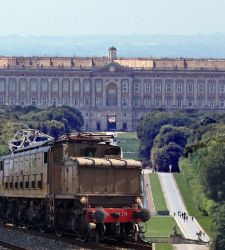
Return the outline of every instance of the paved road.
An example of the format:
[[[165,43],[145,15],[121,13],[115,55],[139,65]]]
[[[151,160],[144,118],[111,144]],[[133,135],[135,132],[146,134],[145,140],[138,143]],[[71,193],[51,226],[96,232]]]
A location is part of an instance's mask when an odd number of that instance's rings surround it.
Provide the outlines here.
[[[173,249],[176,250],[208,250],[208,246],[203,245],[187,244],[176,244],[178,245],[173,245]]]
[[[198,239],[197,232],[203,231],[203,230],[194,218],[193,222],[190,215],[189,217],[188,215],[188,220],[185,221],[179,216],[177,214],[178,211],[186,212],[187,213],[185,206],[180,194],[179,189],[178,189],[174,178],[172,174],[170,173],[158,173],[163,192],[167,203],[167,206],[169,210],[171,215],[175,215],[173,214],[176,213],[175,218],[183,233],[186,238],[191,239]],[[209,236],[204,233],[205,234],[201,236],[202,241],[208,242],[209,240]]]

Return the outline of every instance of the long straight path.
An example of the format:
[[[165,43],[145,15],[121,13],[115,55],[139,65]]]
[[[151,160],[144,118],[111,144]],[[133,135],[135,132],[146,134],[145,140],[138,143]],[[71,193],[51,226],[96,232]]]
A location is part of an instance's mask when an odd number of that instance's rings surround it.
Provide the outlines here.
[[[156,214],[154,203],[153,199],[151,186],[149,176],[150,173],[152,173],[152,170],[146,169],[144,169],[142,173],[143,175],[143,189],[145,194],[146,208],[148,208],[151,214],[151,216],[155,216]]]
[[[186,238],[195,240],[198,239],[198,235],[195,233],[203,232],[203,230],[195,219],[192,220],[192,217],[188,215],[187,211],[178,188],[175,180],[172,174],[170,173],[158,173],[161,186],[167,203],[167,206],[169,210],[171,215],[175,215],[175,218],[183,233]],[[182,212],[186,212],[188,216],[188,219],[184,220],[182,217],[178,216],[178,211]],[[209,238],[207,234],[203,233],[201,237],[202,241],[208,242]]]

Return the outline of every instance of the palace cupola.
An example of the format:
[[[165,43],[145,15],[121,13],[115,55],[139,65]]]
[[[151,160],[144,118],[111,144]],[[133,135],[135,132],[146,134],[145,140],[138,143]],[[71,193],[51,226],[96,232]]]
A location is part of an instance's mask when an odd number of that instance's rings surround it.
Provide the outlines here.
[[[117,49],[116,48],[112,46],[113,47],[110,47],[108,51],[109,51],[109,59],[114,60],[117,58]]]

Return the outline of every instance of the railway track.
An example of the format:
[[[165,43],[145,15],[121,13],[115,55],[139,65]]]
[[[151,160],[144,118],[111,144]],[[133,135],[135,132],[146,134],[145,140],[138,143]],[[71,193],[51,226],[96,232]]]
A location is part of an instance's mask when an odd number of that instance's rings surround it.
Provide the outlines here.
[[[30,238],[30,241],[36,241],[35,240],[35,236],[39,242],[41,240],[38,238],[46,239],[52,244],[52,242],[60,242],[61,245],[66,249],[97,249],[101,250],[122,249],[147,249],[151,250],[152,248],[151,244],[146,242],[141,242],[137,243],[131,242],[117,242],[116,240],[112,239],[107,239],[99,243],[93,242],[94,241],[86,242],[76,238],[75,235],[66,235],[60,238],[59,239],[56,235],[51,232],[47,232],[43,234],[35,230],[28,230],[24,228],[21,228],[4,225],[1,225],[1,227],[11,231],[10,234],[14,234],[12,231],[23,234],[26,234],[26,238]],[[6,247],[4,249],[11,249],[20,250],[31,249],[31,248],[30,246],[25,244],[24,247],[18,246],[11,243],[4,242],[2,245],[0,240],[0,246]],[[32,249],[38,249],[36,248],[35,247],[35,242],[34,243]],[[17,237],[21,238],[20,236]],[[34,239],[31,238],[34,237]],[[44,248],[47,249],[49,248]]]
[[[15,244],[10,243],[2,240],[0,240],[0,250],[26,250],[26,248],[24,248]]]

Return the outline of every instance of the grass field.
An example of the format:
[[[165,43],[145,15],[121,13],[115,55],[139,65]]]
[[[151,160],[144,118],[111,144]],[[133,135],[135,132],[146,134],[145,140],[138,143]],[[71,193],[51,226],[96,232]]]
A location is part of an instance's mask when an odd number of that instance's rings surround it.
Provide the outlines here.
[[[171,244],[165,243],[157,243],[156,246],[156,248],[154,249],[159,250],[173,250],[173,246]]]
[[[184,176],[181,173],[177,174],[179,173],[175,174],[174,175],[175,179],[180,191],[184,201],[186,207],[189,214],[195,217],[201,225],[208,235],[212,235],[211,228],[211,218],[208,216],[204,216],[197,208],[193,198],[192,197],[191,191],[187,184]]]
[[[155,217],[151,217],[151,218],[147,223],[147,232],[145,233],[146,237],[169,237],[172,232],[173,234],[173,229],[176,224],[178,233],[181,233],[179,228],[176,223],[176,222],[173,217],[169,216],[153,216]]]
[[[137,160],[138,158],[139,138],[138,140],[136,132],[123,132],[121,133],[117,133],[117,135],[118,145],[122,148],[123,152],[123,154],[124,158],[129,158]]]
[[[153,173],[149,175],[152,190],[153,198],[156,212],[157,211],[161,211],[168,210],[167,207],[164,196],[162,190],[159,180],[158,175],[155,173]]]

